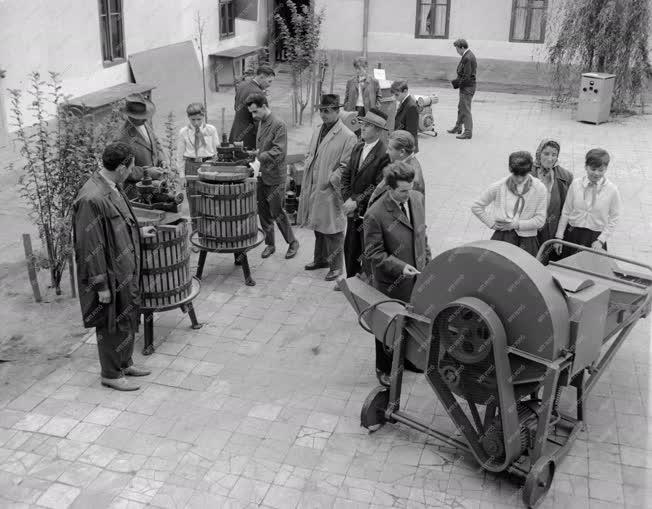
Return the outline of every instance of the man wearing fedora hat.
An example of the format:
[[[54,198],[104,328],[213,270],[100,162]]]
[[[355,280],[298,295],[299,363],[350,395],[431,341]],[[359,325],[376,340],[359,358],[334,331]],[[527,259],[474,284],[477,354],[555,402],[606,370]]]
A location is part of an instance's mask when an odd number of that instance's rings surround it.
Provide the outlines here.
[[[330,269],[325,278],[328,281],[333,281],[342,275],[342,254],[346,221],[341,193],[341,174],[348,164],[351,152],[356,142],[356,135],[342,123],[340,116],[341,102],[338,94],[326,94],[321,97],[319,112],[323,123],[314,129],[306,156],[303,182],[297,218],[298,224],[313,229],[315,233],[315,244],[313,261],[305,266],[305,270]]]
[[[150,121],[156,109],[151,101],[138,94],[127,95],[122,111],[125,117],[125,121],[116,137],[115,141],[127,144],[130,148],[134,156],[134,167],[131,174],[123,185],[125,193],[131,199],[138,195],[135,184],[142,179],[145,169],[147,169],[150,177],[155,180],[161,178],[162,172],[155,167],[167,167],[167,161]]]
[[[353,148],[349,162],[342,174],[342,198],[344,202],[344,211],[347,216],[347,229],[344,244],[345,261],[347,277],[353,277],[362,270],[368,275],[369,271],[363,260],[364,245],[363,240],[363,218],[366,212],[369,200],[374,190],[383,177],[382,171],[390,162],[385,143],[380,138],[381,134],[387,130],[387,114],[375,108],[371,108],[364,117],[358,118],[362,126],[361,133],[361,141]]]

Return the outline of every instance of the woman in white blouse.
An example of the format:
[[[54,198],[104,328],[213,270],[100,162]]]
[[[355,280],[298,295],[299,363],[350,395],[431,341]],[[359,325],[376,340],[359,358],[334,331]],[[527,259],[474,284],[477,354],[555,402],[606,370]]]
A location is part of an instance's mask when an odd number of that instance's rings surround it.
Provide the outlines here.
[[[572,243],[596,249],[607,249],[607,242],[617,225],[620,215],[621,201],[617,187],[609,180],[605,176],[610,160],[610,156],[606,150],[599,148],[588,150],[585,159],[585,166],[586,176],[574,179],[568,191],[555,237]],[[557,245],[556,249],[563,257],[572,255],[578,250]]]
[[[539,247],[537,232],[546,222],[547,193],[545,185],[530,174],[533,164],[532,155],[526,151],[519,151],[509,155],[509,167],[511,175],[492,184],[472,205],[472,212],[485,224],[495,231],[490,239],[504,241],[520,247],[535,257]]]

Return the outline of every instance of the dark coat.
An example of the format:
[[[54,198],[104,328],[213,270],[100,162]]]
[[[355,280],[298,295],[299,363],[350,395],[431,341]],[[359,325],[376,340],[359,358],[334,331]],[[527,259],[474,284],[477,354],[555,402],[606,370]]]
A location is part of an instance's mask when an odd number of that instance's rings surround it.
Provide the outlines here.
[[[367,205],[375,188],[383,178],[383,170],[390,162],[386,146],[380,139],[369,153],[364,161],[360,162],[364,146],[364,142],[360,142],[353,148],[350,159],[348,164],[342,173],[342,199],[345,201],[350,198],[357,202],[357,209],[351,214],[356,218],[365,214],[367,209]]]
[[[261,121],[257,132],[256,141],[256,147],[258,150],[258,159],[260,162],[260,175],[262,180],[265,185],[278,185],[285,182],[287,169],[286,165],[287,145],[287,128],[284,122],[271,113],[265,120]]]
[[[476,79],[477,63],[475,55],[469,49],[462,57],[457,67],[457,79],[452,80],[452,84],[455,89],[459,88],[461,93],[474,93],[476,86]]]
[[[415,143],[415,148],[414,153],[418,152],[419,113],[417,103],[415,99],[412,95],[408,95],[404,101],[398,107],[395,117],[394,130],[404,130],[413,135]]]
[[[364,108],[367,111],[372,108],[379,108],[381,99],[382,98],[379,81],[374,78],[368,77],[362,87]],[[344,103],[344,111],[356,111],[356,105],[358,98],[358,77],[356,76],[347,81]]]
[[[255,93],[259,93],[266,95],[265,90],[253,79],[241,83],[237,86],[234,105],[235,115],[229,138],[229,142],[242,141],[245,148],[252,150],[256,148],[256,136],[258,127],[247,107],[245,103],[248,96]]]
[[[84,326],[106,328],[111,332],[118,330],[137,330],[139,315],[140,298],[141,244],[139,225],[129,203],[119,191],[114,191],[99,173],[94,173],[78,193],[73,210],[73,231],[79,295]],[[100,305],[97,291],[111,291],[111,303]]]
[[[409,302],[415,279],[403,277],[403,269],[407,263],[421,272],[431,259],[431,254],[427,239],[423,195],[416,191],[411,191],[409,201],[412,224],[408,223],[399,207],[391,198],[390,193],[386,193],[369,208],[364,219],[364,237],[365,253],[372,267],[374,287],[389,297]]]
[[[151,178],[156,179],[160,178],[162,172],[151,168],[161,166],[166,160],[165,154],[151,125],[147,121],[144,125],[151,141],[146,140],[131,122],[127,119],[123,125],[114,141],[123,142],[130,146],[135,158],[135,165],[131,175],[123,185],[123,189],[129,198],[134,198],[138,194],[136,190],[135,183],[141,180],[146,168]]]

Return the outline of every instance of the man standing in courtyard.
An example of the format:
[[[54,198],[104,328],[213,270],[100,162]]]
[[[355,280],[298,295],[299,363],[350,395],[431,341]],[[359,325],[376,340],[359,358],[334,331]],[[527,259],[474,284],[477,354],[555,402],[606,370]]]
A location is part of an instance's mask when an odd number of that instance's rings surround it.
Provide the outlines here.
[[[134,156],[128,145],[119,142],[108,145],[103,152],[101,168],[89,178],[79,192],[74,205],[73,228],[79,295],[83,319],[85,328],[95,327],[100,364],[102,385],[121,391],[138,390],[139,386],[126,379],[125,376],[146,376],[151,372],[133,366],[132,356],[135,336],[140,319],[141,236],[146,237],[156,236],[155,228],[151,226],[140,228],[128,200],[120,186],[132,173],[134,165]]]
[[[284,122],[279,119],[271,112],[266,98],[263,94],[257,93],[251,95],[246,99],[245,103],[254,120],[259,122],[256,139],[256,151],[258,176],[257,191],[257,199],[259,219],[264,232],[266,246],[262,253],[262,258],[267,258],[275,252],[275,222],[289,246],[284,258],[289,259],[295,257],[299,248],[299,243],[295,237],[287,214],[283,207],[283,200],[285,196],[286,174],[287,136],[287,128]]]
[[[314,230],[315,242],[313,261],[306,265],[304,269],[310,271],[325,268],[330,268],[325,278],[329,282],[342,276],[344,234],[346,222],[341,193],[341,176],[349,161],[350,156],[357,139],[354,133],[345,126],[340,118],[340,96],[336,94],[324,94],[321,99],[319,113],[323,123],[315,128],[307,151],[302,189],[297,217],[298,224]]]
[[[476,75],[477,65],[476,58],[469,48],[467,41],[464,39],[458,39],[454,43],[457,53],[462,57],[457,68],[457,78],[451,81],[454,88],[459,90],[458,116],[455,126],[446,132],[453,134],[458,134],[457,139],[472,139],[473,121],[471,111],[471,103],[476,90]]]
[[[275,77],[275,73],[271,66],[267,65],[261,65],[256,71],[256,76],[250,80],[242,82],[237,86],[234,106],[235,112],[235,116],[229,138],[229,143],[242,142],[245,149],[252,150],[256,148],[257,123],[248,109],[246,102],[247,98],[253,94],[259,94],[266,95],[268,89],[271,85]]]

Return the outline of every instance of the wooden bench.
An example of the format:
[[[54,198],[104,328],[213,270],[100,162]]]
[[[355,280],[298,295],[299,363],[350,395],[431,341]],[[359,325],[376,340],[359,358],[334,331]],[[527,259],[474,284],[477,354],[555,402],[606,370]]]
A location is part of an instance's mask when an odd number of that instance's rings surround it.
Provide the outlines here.
[[[84,95],[70,99],[67,104],[68,107],[77,110],[81,113],[96,115],[102,115],[108,112],[114,103],[124,99],[129,95],[134,94],[141,94],[145,99],[150,99],[151,93],[155,86],[143,84],[129,83],[124,83],[109,87]]]
[[[247,69],[247,60],[253,58],[258,59],[258,54],[265,48],[258,46],[239,46],[234,48],[215,53],[208,54],[210,59],[213,77],[213,87],[215,91],[219,92],[219,72],[230,67],[232,71],[233,83],[234,88],[240,79],[241,80]]]

